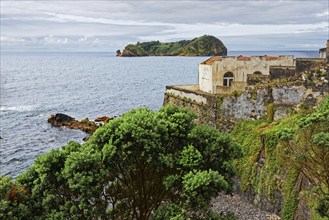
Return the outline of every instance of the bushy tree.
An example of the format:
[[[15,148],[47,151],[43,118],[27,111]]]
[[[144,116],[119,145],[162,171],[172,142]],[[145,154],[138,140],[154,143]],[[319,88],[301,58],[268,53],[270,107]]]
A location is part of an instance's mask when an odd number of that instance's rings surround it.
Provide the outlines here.
[[[17,181],[24,186],[29,193],[28,198],[21,202],[30,212],[30,216],[36,219],[149,219],[153,216],[158,219],[174,218],[179,219],[191,218],[196,219],[212,218],[213,214],[209,209],[209,200],[221,190],[230,191],[229,179],[233,173],[231,161],[238,155],[238,149],[231,141],[228,135],[220,133],[212,127],[198,126],[194,123],[194,114],[184,109],[169,105],[155,112],[145,108],[133,110],[114,120],[97,130],[91,138],[83,145],[72,142],[60,149],[53,150],[38,158],[30,169],[19,177]]]
[[[9,177],[0,176],[0,219],[22,219],[27,217],[29,212],[27,207],[24,203],[24,200],[27,198],[28,194],[27,190],[21,184],[11,181],[11,178]]]

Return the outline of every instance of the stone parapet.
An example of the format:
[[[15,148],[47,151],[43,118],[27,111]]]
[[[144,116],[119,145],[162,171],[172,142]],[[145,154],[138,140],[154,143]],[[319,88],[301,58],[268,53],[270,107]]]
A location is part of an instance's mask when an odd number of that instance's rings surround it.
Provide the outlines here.
[[[270,82],[269,81],[269,77],[268,75],[252,74],[248,74],[247,77],[247,84],[250,85],[255,85],[261,83],[261,84],[266,83]]]
[[[245,91],[247,84],[246,82],[232,81],[231,84],[232,82],[231,86],[216,86],[216,94],[221,95],[225,95],[230,94],[234,92],[241,92]]]
[[[285,78],[295,76],[296,74],[296,67],[294,66],[271,66],[270,69],[270,80]]]
[[[296,74],[298,74],[304,72],[311,71],[312,69],[316,69],[325,68],[326,66],[326,59],[322,58],[297,58],[296,61]]]

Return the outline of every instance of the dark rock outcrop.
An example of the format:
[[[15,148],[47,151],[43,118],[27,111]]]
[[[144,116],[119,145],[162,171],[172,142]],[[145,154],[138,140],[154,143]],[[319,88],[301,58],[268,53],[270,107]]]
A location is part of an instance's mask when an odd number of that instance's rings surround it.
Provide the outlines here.
[[[117,50],[116,52],[116,56],[122,56],[122,54],[120,50]]]
[[[52,115],[48,118],[48,123],[51,123],[53,126],[57,127],[66,126],[70,124],[71,122],[75,120],[75,119],[65,114],[59,113],[58,114]]]
[[[88,118],[84,119],[81,121],[76,120],[76,119],[64,114],[58,113],[60,114],[51,115],[48,119],[48,123],[52,124],[52,126],[58,127],[62,127],[62,126],[73,129],[78,129],[83,131],[89,134],[92,134],[98,127],[98,125],[94,122],[89,120]]]

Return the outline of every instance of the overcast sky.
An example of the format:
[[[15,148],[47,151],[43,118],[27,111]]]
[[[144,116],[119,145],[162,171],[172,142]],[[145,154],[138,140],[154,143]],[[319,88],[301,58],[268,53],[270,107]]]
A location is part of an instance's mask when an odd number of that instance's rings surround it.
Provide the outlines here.
[[[317,50],[324,47],[328,38],[329,8],[329,0],[296,0],[292,1],[280,0],[238,1],[231,0],[195,1],[134,1],[87,1],[83,0],[67,1],[53,1],[49,0],[29,1],[11,1],[1,0],[1,50],[36,51],[114,51],[122,48],[129,43],[157,40],[166,42],[184,39],[190,39],[206,34],[215,36],[222,40],[230,51],[255,50]]]

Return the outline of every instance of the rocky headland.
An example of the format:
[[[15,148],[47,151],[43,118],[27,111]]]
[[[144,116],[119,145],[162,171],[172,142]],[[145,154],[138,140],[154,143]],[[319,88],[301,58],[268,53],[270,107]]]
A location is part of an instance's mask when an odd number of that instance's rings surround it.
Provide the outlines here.
[[[122,52],[122,54],[120,50],[115,51],[117,56],[131,57],[142,56],[223,56],[227,55],[227,49],[223,43],[218,38],[209,35],[205,35],[200,37],[189,40],[183,40],[176,42],[167,42],[165,43],[157,41],[153,41],[127,45]]]

